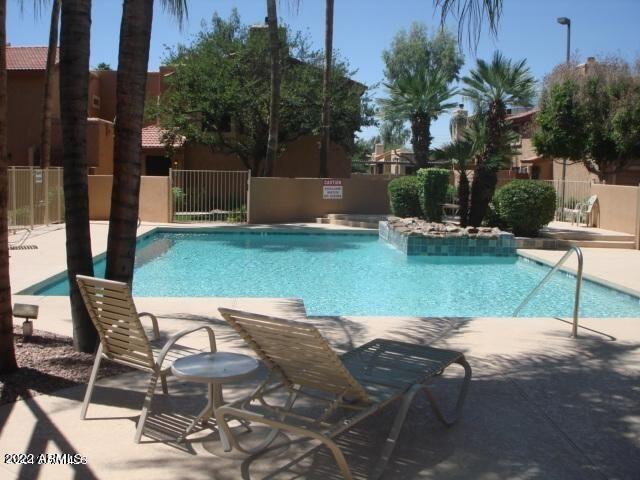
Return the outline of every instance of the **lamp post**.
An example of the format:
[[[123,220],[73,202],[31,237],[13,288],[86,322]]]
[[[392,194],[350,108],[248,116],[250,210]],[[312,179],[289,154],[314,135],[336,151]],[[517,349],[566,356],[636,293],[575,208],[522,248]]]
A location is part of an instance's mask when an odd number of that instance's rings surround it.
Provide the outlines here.
[[[557,22],[561,25],[566,25],[567,27],[566,57],[566,63],[568,67],[570,60],[570,50],[571,28],[571,20],[566,17],[558,17]],[[564,220],[565,193],[566,185],[566,172],[567,162],[565,157],[562,164],[562,172],[561,207],[560,205],[561,211],[560,219]]]
[[[557,22],[562,25],[566,25],[567,27],[567,35],[566,56],[566,63],[569,64],[570,60],[570,48],[571,26],[571,21],[569,18],[565,17],[559,17],[558,19],[557,17]]]

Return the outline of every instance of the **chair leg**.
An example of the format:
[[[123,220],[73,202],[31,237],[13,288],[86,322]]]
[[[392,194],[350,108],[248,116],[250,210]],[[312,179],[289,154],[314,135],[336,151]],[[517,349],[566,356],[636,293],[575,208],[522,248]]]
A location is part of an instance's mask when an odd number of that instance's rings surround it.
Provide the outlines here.
[[[166,374],[161,374],[160,377],[162,390],[165,395],[169,395],[168,394],[167,377]]]
[[[134,439],[135,443],[139,443],[142,435],[152,400],[155,390],[158,378],[158,374],[154,373],[151,377],[147,392],[143,403],[143,407],[141,413],[138,423]]]
[[[444,424],[449,427],[456,423],[460,415],[466,396],[471,378],[472,371],[470,366],[464,357],[462,357],[455,362],[461,365],[465,371],[465,375],[460,392],[451,416],[445,415],[439,406],[435,397],[429,388],[425,385],[421,385],[430,402],[430,404],[437,418]]]
[[[85,394],[81,411],[81,419],[86,419],[86,415],[93,391],[98,372],[102,357],[102,344],[100,344],[97,350],[94,362]]]
[[[423,385],[417,384],[411,387],[405,394],[401,405],[397,413],[393,424],[380,457],[371,475],[370,479],[377,480],[381,476],[395,448],[397,440],[407,415],[410,406],[415,396],[421,389]]]

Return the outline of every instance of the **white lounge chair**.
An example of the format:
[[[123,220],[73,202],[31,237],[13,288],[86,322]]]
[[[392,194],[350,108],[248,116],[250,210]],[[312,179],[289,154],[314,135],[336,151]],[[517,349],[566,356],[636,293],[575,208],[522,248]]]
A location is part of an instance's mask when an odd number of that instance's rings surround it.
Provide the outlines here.
[[[579,226],[581,222],[588,226],[592,226],[593,217],[593,210],[598,201],[597,195],[591,195],[586,201],[577,203],[573,209],[565,208],[565,212],[571,219],[571,223]]]
[[[351,479],[352,475],[342,452],[333,438],[398,399],[402,402],[372,477],[379,477],[388,462],[414,396],[421,391],[426,394],[438,419],[449,426],[456,421],[461,411],[471,377],[471,368],[462,353],[397,341],[377,339],[338,357],[315,327],[307,323],[296,322],[240,311],[220,308],[220,313],[257,354],[271,374],[252,394],[243,399],[218,408],[216,414],[218,425],[225,432],[233,447],[247,453],[257,453],[266,448],[281,430],[320,441],[331,451],[344,478]],[[432,393],[427,386],[429,379],[439,374],[454,362],[464,367],[465,376],[452,416],[448,417],[440,410]],[[262,444],[252,449],[244,448],[233,435],[227,424],[228,417],[264,424],[273,429]],[[294,403],[302,396],[308,400],[299,411],[294,411]],[[310,404],[320,404],[320,411],[310,410]],[[281,393],[287,394],[287,400],[283,402]]]
[[[150,379],[134,439],[137,444],[140,440],[157,383],[160,377],[163,393],[168,394],[166,377],[171,374],[171,365],[174,360],[183,356],[197,354],[199,350],[178,345],[177,341],[186,335],[202,329],[208,333],[210,352],[216,352],[215,336],[213,330],[206,325],[180,331],[161,346],[154,343],[161,339],[157,318],[149,313],[137,313],[128,285],[125,283],[78,275],[76,279],[83,299],[91,319],[99,334],[100,342],[81,410],[81,418],[85,419],[93,391],[99,367],[103,357],[124,365],[150,373]],[[149,339],[140,321],[143,316],[149,317],[152,323],[153,339]]]

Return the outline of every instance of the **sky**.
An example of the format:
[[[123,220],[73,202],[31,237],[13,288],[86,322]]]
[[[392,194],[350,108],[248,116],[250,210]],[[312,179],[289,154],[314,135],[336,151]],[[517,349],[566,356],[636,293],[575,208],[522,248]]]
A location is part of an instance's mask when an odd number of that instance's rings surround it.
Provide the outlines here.
[[[571,18],[571,53],[583,60],[587,57],[615,54],[633,62],[640,54],[640,32],[637,27],[640,16],[640,0],[505,0],[497,37],[492,37],[484,27],[476,53],[471,52],[466,42],[461,46],[466,58],[461,74],[466,74],[475,64],[477,58],[489,59],[496,49],[516,60],[525,59],[535,77],[540,80],[557,64],[565,60],[567,27],[558,24],[555,19],[562,16]],[[435,13],[432,0],[335,0],[334,15],[334,48],[357,72],[353,79],[368,85],[378,84],[384,80],[382,54],[399,30],[408,28],[414,21],[424,22],[433,31],[439,24],[439,16]],[[156,2],[150,52],[149,71],[157,70],[165,54],[166,47],[180,43],[189,44],[204,22],[208,22],[214,11],[225,18],[235,6],[245,24],[261,23],[266,15],[266,0],[188,0],[189,16],[182,29]],[[92,0],[91,67],[103,61],[117,68],[119,28],[122,8],[121,0]],[[9,0],[7,7],[7,40],[13,45],[48,45],[49,12],[34,13],[31,0],[24,0],[22,12],[18,0]],[[308,34],[315,48],[322,49],[324,44],[324,0],[300,0],[299,10],[291,7],[295,0],[280,0],[278,4],[280,21]],[[449,141],[448,115],[443,115],[432,126],[435,147]],[[368,127],[356,135],[368,139],[377,133],[376,127]],[[384,88],[373,91],[374,98],[384,96]],[[457,29],[453,18],[449,23],[451,30]]]

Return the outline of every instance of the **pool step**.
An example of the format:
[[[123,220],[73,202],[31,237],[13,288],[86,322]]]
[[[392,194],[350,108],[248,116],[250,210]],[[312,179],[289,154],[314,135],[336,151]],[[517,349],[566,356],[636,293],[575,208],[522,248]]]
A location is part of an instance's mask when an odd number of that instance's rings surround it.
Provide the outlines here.
[[[585,248],[603,248],[634,249],[635,247],[634,235],[618,232],[609,232],[605,231],[602,233],[596,231],[567,229],[545,228],[540,233],[541,237],[563,241],[569,244]]]
[[[383,221],[387,219],[388,215],[355,214],[329,214],[324,217],[316,218],[316,223],[336,225],[360,228],[367,228],[378,229],[378,221]]]
[[[602,241],[609,242],[607,241],[620,242],[634,242],[634,236],[630,234],[618,233],[620,234],[603,234],[585,231],[586,232],[572,231],[564,231],[542,230],[539,235],[546,238],[551,238],[561,240],[584,241]]]
[[[635,242],[633,241],[602,240],[568,240],[566,241],[572,245],[577,246],[583,248],[604,248],[627,249],[635,249]]]

